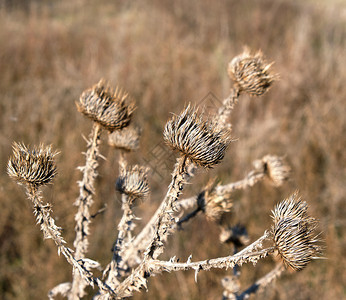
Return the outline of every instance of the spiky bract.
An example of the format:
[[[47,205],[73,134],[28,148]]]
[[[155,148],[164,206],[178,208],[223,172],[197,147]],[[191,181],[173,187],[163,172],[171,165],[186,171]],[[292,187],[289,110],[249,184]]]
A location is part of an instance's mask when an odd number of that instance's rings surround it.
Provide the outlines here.
[[[126,151],[133,151],[138,149],[139,147],[139,142],[140,132],[139,128],[131,128],[131,125],[130,127],[126,127],[121,130],[118,130],[111,133],[108,137],[108,144],[113,147],[117,149],[120,149]]]
[[[127,167],[124,163],[120,163],[120,174],[116,182],[116,188],[119,192],[127,195],[132,202],[135,199],[141,199],[146,197],[149,193],[149,186],[147,176],[148,169],[140,166],[136,165],[132,167]]]
[[[54,161],[54,156],[58,153],[52,151],[51,146],[47,146],[41,145],[32,149],[30,149],[23,144],[19,143],[13,143],[13,155],[10,157],[7,168],[7,171],[10,177],[14,179],[21,184],[25,183],[29,185],[34,187],[38,187],[50,183],[57,173],[56,169],[56,165]]]
[[[317,258],[317,256],[321,251],[321,247],[317,244],[318,240],[316,237],[315,231],[317,226],[316,220],[307,214],[307,203],[298,197],[298,193],[294,193],[291,197],[283,201],[276,206],[273,212],[274,225],[272,230],[275,248],[278,252],[285,266],[297,271],[302,269],[313,259]]]
[[[128,98],[128,94],[117,88],[114,90],[102,80],[92,88],[85,90],[80,97],[79,102],[76,103],[78,111],[79,111],[104,127],[110,131],[121,129],[127,126],[130,122],[132,114],[134,110],[134,103]]]
[[[235,81],[235,84],[239,92],[244,92],[248,93],[253,96],[258,96],[264,94],[271,86],[277,75],[270,74],[269,70],[272,64],[267,64],[264,60],[261,52],[256,53],[255,55],[251,55],[249,51],[245,50],[243,53],[235,57],[229,64],[228,69],[228,73],[231,78]]]
[[[213,166],[218,163],[223,159],[225,152],[231,141],[230,135],[230,131],[224,128],[220,128],[210,120],[204,121],[201,115],[198,115],[197,109],[191,108],[188,106],[178,115],[174,115],[166,124],[164,132],[164,138],[167,144],[174,150],[179,150],[183,156],[185,156],[198,165],[208,168]]]

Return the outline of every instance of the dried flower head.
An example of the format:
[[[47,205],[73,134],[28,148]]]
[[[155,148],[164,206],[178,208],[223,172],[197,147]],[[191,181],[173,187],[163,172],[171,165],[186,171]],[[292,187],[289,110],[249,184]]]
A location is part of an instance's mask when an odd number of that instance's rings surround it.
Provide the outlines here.
[[[218,163],[223,159],[225,152],[231,141],[230,135],[230,131],[226,129],[219,129],[211,120],[203,121],[202,116],[198,116],[198,110],[191,108],[189,104],[179,115],[174,115],[166,124],[164,132],[164,138],[167,144],[174,150],[179,150],[183,156],[185,156],[198,165],[208,168],[213,166]]]
[[[140,129],[138,128],[126,127],[121,130],[118,130],[113,132],[109,134],[108,139],[108,144],[113,147],[117,149],[120,149],[126,151],[133,151],[138,149],[139,147]]]
[[[131,117],[135,107],[132,101],[128,99],[128,94],[117,88],[114,90],[102,80],[92,88],[84,91],[76,104],[79,111],[104,127],[110,131],[121,129],[125,127],[130,123]]]
[[[197,201],[199,208],[205,213],[206,217],[210,221],[219,221],[224,214],[224,213],[229,212],[233,204],[231,200],[230,193],[225,194],[225,193],[221,194],[217,193],[216,188],[217,184],[216,180],[212,179],[208,183],[204,188],[202,192],[198,195]]]
[[[54,160],[54,156],[58,153],[52,151],[51,146],[44,147],[46,146],[41,145],[32,149],[27,148],[24,144],[18,143],[13,143],[13,154],[10,158],[8,163],[7,170],[9,176],[14,179],[20,184],[24,183],[34,187],[38,187],[50,183],[57,173],[56,166]]]
[[[132,201],[136,199],[141,199],[146,197],[149,193],[149,186],[147,176],[148,169],[140,166],[136,165],[132,167],[127,167],[125,163],[121,161],[120,166],[120,174],[116,182],[115,186],[118,191],[129,196],[129,200]]]
[[[243,53],[235,57],[229,64],[228,69],[228,73],[231,79],[235,80],[235,84],[239,91],[248,93],[253,96],[258,96],[264,94],[271,86],[273,82],[278,76],[270,74],[269,70],[272,64],[267,64],[263,59],[262,53],[259,50],[255,55],[251,55],[249,51],[245,50]]]
[[[277,250],[285,266],[297,271],[302,269],[312,260],[318,258],[317,256],[321,251],[321,247],[316,243],[319,242],[315,233],[317,225],[316,220],[307,214],[307,203],[299,198],[297,191],[289,198],[283,201],[276,206],[273,212],[274,225],[272,229],[275,249]]]
[[[258,169],[262,170],[264,173],[276,187],[281,186],[285,181],[289,180],[291,172],[291,168],[286,164],[285,163],[283,157],[279,157],[274,155],[266,155],[262,159],[254,161],[254,166]]]

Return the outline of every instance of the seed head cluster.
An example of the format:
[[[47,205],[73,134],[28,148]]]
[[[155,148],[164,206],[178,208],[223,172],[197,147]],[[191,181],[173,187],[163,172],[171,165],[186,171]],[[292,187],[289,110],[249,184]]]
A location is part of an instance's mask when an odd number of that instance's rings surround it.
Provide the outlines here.
[[[41,145],[32,149],[27,148],[24,144],[18,143],[13,143],[13,155],[10,157],[7,168],[8,175],[19,183],[21,184],[25,183],[33,187],[38,187],[50,183],[57,173],[56,166],[54,161],[54,157],[57,153],[52,151],[51,146],[44,147],[46,146]]]
[[[149,195],[149,186],[147,176],[148,169],[136,165],[132,167],[128,167],[124,164],[120,164],[120,174],[117,180],[115,185],[117,190],[121,193],[125,194],[130,197],[130,201],[137,199],[142,199]]]
[[[224,128],[220,128],[210,120],[204,121],[201,115],[198,115],[197,109],[191,108],[189,104],[179,115],[174,115],[166,124],[164,132],[164,138],[166,143],[174,150],[179,150],[183,156],[185,156],[198,165],[209,168],[220,162],[223,159],[225,152],[231,141],[230,135],[230,131]]]
[[[274,240],[274,245],[286,267],[289,267],[295,271],[302,270],[311,260],[316,259],[318,255],[321,251],[321,247],[317,244],[318,240],[315,233],[317,225],[316,220],[307,214],[307,204],[299,198],[297,193],[294,193],[291,197],[283,201],[276,206],[273,212],[274,225],[272,229]]]
[[[265,93],[271,86],[273,82],[277,76],[269,73],[269,70],[272,64],[267,64],[264,60],[261,52],[256,53],[255,55],[251,55],[249,51],[245,50],[243,53],[235,57],[229,64],[228,69],[228,73],[231,79],[233,79],[237,88],[238,88],[239,92],[244,92],[248,93],[253,96],[259,96]]]
[[[78,111],[79,111],[111,132],[115,130],[121,129],[129,125],[135,107],[132,101],[128,99],[128,94],[117,88],[114,90],[102,80],[92,88],[84,91],[80,97],[79,102],[76,103]]]

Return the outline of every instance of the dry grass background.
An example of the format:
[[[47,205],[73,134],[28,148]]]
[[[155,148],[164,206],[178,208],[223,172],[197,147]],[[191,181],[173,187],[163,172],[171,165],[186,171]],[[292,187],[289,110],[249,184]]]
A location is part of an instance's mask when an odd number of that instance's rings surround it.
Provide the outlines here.
[[[274,70],[282,77],[267,94],[260,98],[243,97],[232,114],[233,136],[240,139],[233,143],[223,163],[210,173],[201,172],[185,192],[188,197],[214,173],[224,182],[240,179],[250,170],[252,161],[268,153],[286,156],[294,171],[292,180],[281,189],[260,183],[250,190],[234,194],[234,209],[230,219],[233,224],[240,222],[246,225],[252,240],[261,235],[271,222],[269,214],[274,204],[298,188],[310,206],[311,214],[319,219],[326,243],[325,260],[312,262],[302,273],[284,275],[272,288],[253,298],[260,299],[341,299],[346,297],[346,233],[345,204],[346,92],[344,85],[346,78],[346,5],[282,0],[218,1],[212,4],[208,1],[105,1],[0,1],[0,204],[0,299],[45,299],[48,290],[57,284],[70,279],[71,271],[64,259],[57,256],[54,244],[50,241],[44,242],[32,216],[31,207],[20,188],[6,176],[6,166],[13,140],[33,144],[50,143],[62,152],[58,158],[59,175],[52,186],[45,189],[44,196],[54,204],[54,214],[68,242],[72,245],[75,208],[71,206],[78,194],[76,182],[81,176],[76,167],[83,164],[84,141],[81,134],[88,135],[91,124],[77,112],[74,104],[82,91],[103,77],[127,89],[138,104],[135,121],[143,127],[141,150],[130,157],[133,162],[145,157],[152,146],[162,141],[162,129],[171,112],[179,112],[188,100],[197,103],[211,91],[220,99],[226,97],[231,86],[226,70],[229,60],[242,51],[244,44],[255,50],[261,49],[267,58],[275,62]],[[120,205],[114,190],[114,184],[117,173],[117,153],[105,145],[100,150],[107,160],[100,163],[95,210],[107,203],[107,211],[95,219],[93,223],[90,254],[104,265],[110,258],[117,222],[121,216]],[[136,295],[134,299],[221,299],[222,291],[220,281],[227,271],[201,272],[195,285],[193,272],[167,274],[150,279],[148,292]],[[167,257],[174,254],[185,260],[191,252],[196,260],[228,254],[230,250],[218,244],[218,227],[199,216],[169,241]],[[136,209],[144,224],[155,209],[167,186],[152,179],[151,199]],[[241,277],[244,288],[272,268],[275,264],[268,258],[256,267],[244,266]]]

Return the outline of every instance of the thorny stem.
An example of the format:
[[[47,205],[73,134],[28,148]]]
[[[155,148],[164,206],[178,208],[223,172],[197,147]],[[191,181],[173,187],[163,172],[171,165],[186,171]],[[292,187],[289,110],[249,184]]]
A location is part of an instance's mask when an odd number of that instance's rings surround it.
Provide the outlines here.
[[[175,224],[176,220],[174,216],[174,212],[177,212],[176,206],[176,202],[178,199],[183,188],[185,182],[184,180],[185,178],[187,158],[184,156],[179,158],[178,157],[174,170],[172,174],[172,180],[167,192],[162,209],[159,215],[154,228],[155,228],[154,238],[152,239],[150,244],[147,248],[145,256],[156,259],[162,251],[163,247],[163,241],[165,241],[170,233],[172,228]]]
[[[235,190],[245,189],[253,186],[258,182],[265,178],[265,173],[262,171],[250,171],[245,178],[236,182],[218,186],[216,188],[216,192],[219,194],[226,194],[230,193]]]
[[[131,244],[129,248],[124,251],[123,256],[123,260],[129,262],[132,266],[140,262],[138,255],[139,253],[144,251],[148,247],[150,242],[150,238],[155,230],[156,223],[158,219],[160,214],[164,211],[167,205],[167,199],[169,192],[169,190],[165,197],[151,218],[146,224],[142,230],[136,237]],[[184,174],[184,182],[187,182],[194,175],[189,172],[186,174]],[[192,162],[187,163],[182,161],[185,169],[190,169]],[[174,205],[174,209],[179,212],[180,206],[177,201]]]
[[[75,216],[76,225],[75,226],[76,235],[74,243],[75,251],[75,258],[78,260],[84,258],[88,250],[88,244],[89,226],[91,222],[91,218],[89,209],[93,202],[92,196],[94,193],[94,182],[97,176],[96,170],[98,166],[97,159],[99,155],[99,149],[101,130],[101,125],[94,121],[93,126],[87,146],[86,159],[86,165],[79,168],[83,173],[82,181],[79,182],[80,194],[74,204],[79,208]],[[72,287],[68,299],[79,299],[85,294],[84,290],[86,286],[86,283],[76,271],[73,275]]]
[[[129,261],[130,265],[134,265],[135,262],[140,263],[138,260],[138,254],[144,250],[148,246],[150,233],[153,231],[155,221],[157,220],[159,214],[163,207],[165,202],[163,201],[150,220],[142,230],[136,237],[130,247],[124,253],[123,257],[124,261]],[[264,172],[260,171],[251,171],[245,178],[236,182],[218,186],[216,188],[217,193],[222,194],[226,194],[239,189],[244,189],[254,185],[265,178]],[[188,198],[177,201],[175,205],[177,211],[187,210],[192,208],[196,206],[198,196],[194,196],[189,198]],[[200,209],[196,208],[193,212],[186,216],[176,224],[179,225],[197,215]]]
[[[222,126],[225,126],[228,118],[235,105],[238,101],[238,100],[240,93],[238,89],[234,87],[231,91],[230,95],[225,99],[224,98],[223,104],[219,109],[217,114],[215,118],[218,124]]]
[[[181,227],[183,223],[188,221],[194,217],[201,211],[202,211],[202,208],[201,207],[197,207],[197,208],[193,210],[193,211],[189,213],[178,221],[176,224],[178,227],[178,228],[182,228]]]
[[[260,290],[264,289],[266,287],[270,284],[276,279],[280,277],[285,270],[284,264],[280,263],[278,264],[277,264],[275,268],[271,271],[258,280],[252,285],[245,290],[240,294],[238,296],[238,293],[233,293],[226,290],[224,291],[222,300],[226,300],[230,299],[235,300],[241,300],[248,299],[252,293],[253,294],[254,294]]]
[[[193,269],[195,270],[195,277],[200,270],[208,270],[212,268],[232,268],[236,265],[251,262],[255,264],[258,260],[267,256],[274,251],[274,247],[258,250],[262,248],[263,241],[269,238],[270,232],[266,231],[259,239],[235,255],[231,256],[195,262],[191,262],[190,259],[185,263],[176,263],[173,258],[171,261],[162,261],[153,259],[146,255],[142,262],[128,278],[120,284],[116,290],[116,293],[119,298],[132,296],[133,291],[137,291],[142,287],[146,287],[146,282],[147,278],[157,273],[164,271],[168,272],[175,271]]]
[[[146,250],[142,261],[129,277],[122,282],[116,289],[116,293],[119,298],[131,296],[133,292],[139,290],[141,287],[146,286],[146,279],[147,275],[145,271],[147,262],[157,258],[163,250],[163,243],[167,238],[176,222],[174,215],[176,209],[175,204],[183,188],[186,172],[187,165],[188,163],[186,157],[179,157],[177,160],[172,176],[172,180],[169,186],[167,193],[161,206],[154,227],[154,233]]]
[[[191,262],[190,259],[185,263],[180,263],[172,261],[166,261],[152,260],[147,262],[147,272],[155,274],[164,271],[168,272],[175,271],[194,269],[197,274],[201,270],[208,270],[212,268],[232,268],[237,265],[241,265],[245,263],[251,262],[255,264],[258,260],[267,256],[274,251],[273,247],[268,248],[259,250],[262,246],[263,241],[268,238],[270,234],[266,231],[263,236],[247,247],[241,251],[234,255],[213,259],[208,259],[203,261]]]
[[[131,239],[130,234],[131,234],[132,222],[135,217],[132,212],[131,205],[128,200],[128,196],[122,193],[122,205],[123,215],[118,225],[118,236],[115,243],[113,250],[113,258],[110,264],[106,268],[104,274],[108,272],[108,277],[106,282],[113,288],[114,288],[119,284],[118,277],[123,275],[122,274],[123,269],[126,263],[122,258],[120,254],[124,247],[126,240],[126,236],[129,241]]]
[[[255,170],[257,171],[252,171],[243,179],[239,181],[232,183],[224,185],[220,185],[215,187],[216,193],[221,196],[229,194],[235,190],[245,189],[254,185],[265,177],[264,171],[259,171]],[[204,197],[203,192],[201,192],[198,196],[180,200],[177,206],[186,210],[187,209],[192,207],[196,205],[198,197]],[[199,211],[203,211],[201,207],[198,207],[177,222],[178,227],[182,225],[182,223],[186,222],[196,216]]]
[[[233,191],[243,189],[254,186],[257,183],[265,178],[265,176],[264,172],[260,171],[250,171],[245,178],[235,182],[223,185],[219,185],[215,187],[217,193],[221,195],[230,193]],[[191,197],[179,200],[176,205],[179,210],[187,210],[192,208],[196,206],[198,196],[194,196],[192,197]]]
[[[41,230],[43,233],[45,239],[52,239],[58,247],[58,254],[62,253],[66,259],[68,263],[72,265],[74,269],[79,271],[73,273],[79,273],[82,278],[89,284],[92,286],[97,285],[101,291],[106,291],[110,294],[114,294],[113,290],[106,285],[98,278],[93,277],[93,275],[84,265],[82,260],[77,260],[73,255],[73,250],[64,245],[67,244],[61,235],[60,227],[56,226],[55,221],[50,215],[51,209],[51,205],[49,204],[43,205],[41,198],[38,191],[35,187],[28,185],[27,188],[27,196],[32,202],[34,206],[34,213],[36,217],[37,223],[40,224]]]
[[[248,298],[250,294],[255,293],[260,289],[264,288],[272,282],[272,281],[281,276],[281,275],[285,270],[285,268],[283,264],[278,264],[273,270],[258,280],[251,286],[243,292],[238,296],[237,295],[237,300],[241,300],[246,299]]]

